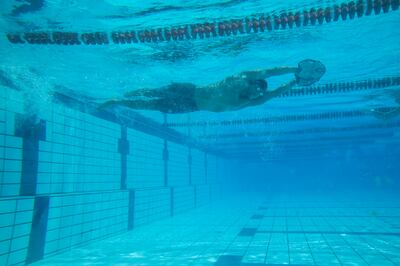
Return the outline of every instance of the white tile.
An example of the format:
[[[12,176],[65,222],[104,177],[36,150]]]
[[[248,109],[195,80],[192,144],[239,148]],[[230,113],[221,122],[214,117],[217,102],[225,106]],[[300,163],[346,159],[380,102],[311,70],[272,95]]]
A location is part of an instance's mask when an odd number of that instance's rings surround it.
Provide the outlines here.
[[[48,254],[56,251],[57,249],[58,251],[58,242],[56,241],[52,241],[50,242],[46,242],[45,249],[45,254]]]
[[[11,239],[12,235],[12,226],[7,226],[5,227],[0,227],[0,255],[2,252],[2,250],[6,250],[5,247],[7,244],[7,250],[8,248],[9,243],[4,240],[6,240]]]
[[[52,162],[53,153],[49,152],[39,151],[39,161],[46,162]]]
[[[32,199],[19,199],[17,202],[17,210],[20,211],[33,210],[34,204],[34,200]]]
[[[22,148],[22,138],[11,136],[5,136],[5,146],[9,147],[18,148]]]
[[[18,91],[8,88],[6,90],[6,96],[7,100],[12,100],[20,102],[22,102],[22,98],[23,98],[22,92]]]
[[[49,194],[50,192],[50,184],[39,184],[41,183],[37,184],[37,194]]]
[[[47,227],[48,231],[49,231],[53,230],[59,227],[60,223],[60,218],[56,218],[54,219],[50,219],[49,218]]]
[[[20,237],[25,235],[29,235],[31,230],[31,223],[27,223],[23,224],[15,225],[14,230],[13,237],[15,238]]]
[[[21,181],[21,172],[5,172],[4,170],[3,175],[3,183],[6,184],[19,184]]]
[[[30,211],[26,211],[20,212],[15,213],[15,221],[17,224],[26,223],[30,223],[32,222],[32,218],[33,212],[31,209]]]
[[[14,185],[10,184],[3,184],[1,187],[0,195],[5,196],[12,196],[19,195],[20,184],[15,184]]]
[[[24,110],[23,103],[20,96],[17,96],[15,100],[13,99],[7,99],[6,104],[6,110],[11,111],[17,113],[24,113]]]
[[[16,200],[12,199],[8,200],[0,200],[0,213],[10,213],[15,211],[16,209]]]
[[[5,135],[1,135],[4,133],[0,132],[0,146],[3,147],[5,146]],[[1,155],[2,157],[2,154]]]
[[[6,134],[10,135],[14,135],[15,133],[15,113],[11,112],[6,112]]]
[[[0,110],[0,121],[2,122],[6,121],[6,111],[1,109]],[[5,101],[2,99],[0,99],[0,101]]]
[[[8,255],[9,254],[3,254],[5,255],[0,255],[0,265],[7,265]],[[1,242],[0,245],[1,247]]]
[[[26,235],[26,236],[15,238],[12,239],[11,246],[11,251],[15,251],[23,248],[27,248],[28,247],[29,239],[29,235]],[[20,260],[23,261],[25,260]]]
[[[51,152],[52,150],[52,143],[47,141],[39,141],[39,151]],[[47,136],[46,137],[47,139]]]
[[[48,173],[38,172],[38,176],[37,180],[38,184],[47,184],[51,183],[53,173],[52,175],[52,173]]]
[[[6,147],[5,150],[5,158],[10,159],[21,160],[22,158],[22,149],[18,148],[10,148]]]
[[[0,109],[4,109],[2,110],[6,109],[6,99],[3,97],[5,96],[3,92],[3,88],[0,84]]]
[[[4,214],[0,214],[0,227],[3,226],[9,226],[14,224],[14,213],[2,213]]]
[[[38,172],[41,173],[51,173],[53,169],[53,163],[49,162],[39,161],[38,166]]]
[[[46,242],[50,242],[58,240],[60,238],[59,235],[59,230],[58,228],[54,230],[48,230],[46,234]]]

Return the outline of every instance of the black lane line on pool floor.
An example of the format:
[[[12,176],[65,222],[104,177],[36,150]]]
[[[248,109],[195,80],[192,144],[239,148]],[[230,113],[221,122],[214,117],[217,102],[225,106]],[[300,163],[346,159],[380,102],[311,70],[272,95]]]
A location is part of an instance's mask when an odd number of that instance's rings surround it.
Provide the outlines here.
[[[15,120],[15,136],[22,138],[23,143],[22,146],[22,162],[21,177],[20,196],[29,196],[36,195],[38,173],[39,155],[39,143],[46,140],[46,121],[38,118],[36,115],[26,117],[22,115],[16,115]]]
[[[127,138],[127,127],[123,125],[121,125],[121,137],[118,141],[118,153],[120,153],[121,163],[121,171],[120,184],[120,188],[123,190],[127,189],[127,157],[130,151],[130,143]]]
[[[257,230],[257,228],[244,228],[239,232],[238,236],[253,236],[256,234],[316,234],[343,235],[354,235],[385,236],[395,236],[400,237],[400,232],[362,232],[348,231],[350,232],[342,231],[283,231],[261,230]]]
[[[275,209],[317,209],[321,210],[332,209],[372,209],[370,210],[379,209],[400,209],[400,206],[300,206],[296,207],[282,206],[273,206],[269,207],[261,206],[257,209],[261,210],[265,210],[270,209],[274,210]]]
[[[128,214],[128,230],[132,230],[134,228],[135,212],[135,190],[129,190],[129,197]]]
[[[43,259],[45,251],[46,237],[47,230],[49,209],[50,203],[50,196],[39,196],[35,197],[33,215],[30,234],[26,260],[26,263],[32,263],[39,260]]]
[[[266,216],[258,214],[255,214],[250,218],[254,220],[263,219],[265,217],[269,217],[267,216]]]
[[[287,265],[289,264],[273,264],[255,263],[245,263],[240,261],[243,259],[243,256],[233,255],[223,255],[221,256],[220,256],[214,266],[280,266]],[[295,266],[309,266],[311,265],[305,264],[291,264],[289,265]]]
[[[288,215],[290,216],[282,215],[275,215],[277,216],[271,215],[260,215],[256,214],[251,217],[251,219],[276,218],[318,218],[322,217],[327,218],[400,218],[400,216],[396,215],[397,216],[383,215]]]

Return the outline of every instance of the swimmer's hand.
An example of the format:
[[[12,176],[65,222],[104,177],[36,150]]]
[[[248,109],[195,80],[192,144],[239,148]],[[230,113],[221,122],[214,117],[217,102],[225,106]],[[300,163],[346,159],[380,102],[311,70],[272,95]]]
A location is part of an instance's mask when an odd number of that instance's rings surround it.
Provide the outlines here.
[[[299,62],[297,71],[295,72],[295,76],[297,84],[297,85],[302,86],[309,86],[320,80],[323,75],[324,75],[326,71],[326,67],[319,61],[311,59],[307,59],[300,62]]]

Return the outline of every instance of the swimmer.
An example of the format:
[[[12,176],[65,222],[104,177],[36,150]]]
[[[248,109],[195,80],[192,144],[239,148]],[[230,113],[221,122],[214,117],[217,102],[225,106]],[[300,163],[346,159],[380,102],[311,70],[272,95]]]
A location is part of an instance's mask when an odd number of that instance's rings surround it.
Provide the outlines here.
[[[269,100],[282,94],[296,85],[307,86],[317,82],[324,74],[326,70],[325,66],[321,62],[314,60],[308,59],[300,62],[297,67],[280,67],[271,69],[247,71],[228,77],[221,81],[208,85],[202,87],[198,87],[191,83],[173,83],[165,87],[154,89],[142,89],[136,90],[126,93],[122,99],[110,100],[100,105],[100,108],[106,108],[119,105],[126,106],[133,109],[146,110],[157,110],[164,113],[184,113],[200,111],[222,112],[239,110],[250,106],[254,106],[262,104]],[[276,89],[271,91],[267,90],[268,85],[266,79],[270,77],[287,74],[293,73],[295,78],[287,83],[280,86]]]

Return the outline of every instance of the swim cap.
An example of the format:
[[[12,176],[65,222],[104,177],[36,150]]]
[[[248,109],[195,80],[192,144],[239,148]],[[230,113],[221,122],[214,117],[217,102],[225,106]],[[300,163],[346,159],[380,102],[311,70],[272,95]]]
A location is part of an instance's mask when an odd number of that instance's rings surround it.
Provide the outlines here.
[[[325,66],[319,61],[311,59],[305,59],[307,60],[302,60],[298,65],[298,69],[295,74],[296,80],[298,85],[303,86],[308,86],[320,80],[321,77],[325,74],[326,70]]]

